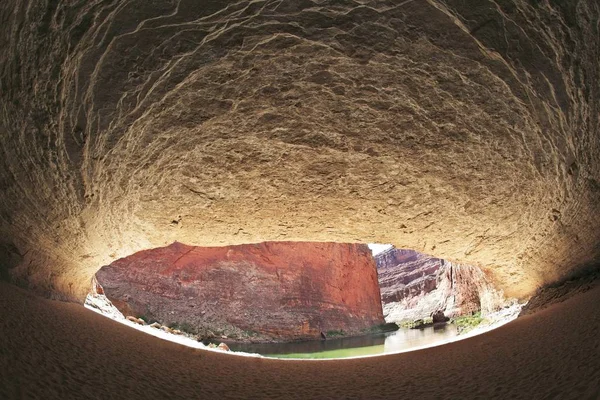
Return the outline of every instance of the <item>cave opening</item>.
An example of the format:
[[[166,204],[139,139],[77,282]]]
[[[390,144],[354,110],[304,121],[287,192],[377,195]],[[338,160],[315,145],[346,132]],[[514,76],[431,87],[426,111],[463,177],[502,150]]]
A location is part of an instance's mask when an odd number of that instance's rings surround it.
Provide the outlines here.
[[[313,359],[357,357],[401,352],[443,344],[493,329],[517,317],[522,306],[517,300],[507,298],[496,288],[483,270],[475,266],[458,264],[408,249],[397,248],[390,244],[325,243],[321,242],[269,242],[218,247],[197,247],[176,242],[168,246],[141,251],[102,266],[93,278],[92,289],[86,300],[87,307],[152,335],[193,347],[231,351],[235,354],[258,354],[274,358]]]

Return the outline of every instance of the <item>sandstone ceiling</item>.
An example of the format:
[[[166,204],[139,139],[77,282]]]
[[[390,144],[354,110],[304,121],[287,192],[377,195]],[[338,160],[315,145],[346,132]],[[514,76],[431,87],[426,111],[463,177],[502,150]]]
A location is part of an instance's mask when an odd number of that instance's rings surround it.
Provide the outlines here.
[[[4,0],[0,5],[0,261],[2,273],[43,292],[80,299],[97,268],[133,252],[178,241],[195,245],[235,244],[271,240],[295,240],[390,243],[447,258],[482,265],[510,295],[526,296],[536,287],[598,258],[600,239],[600,133],[599,112],[600,6],[596,0],[476,0],[350,1],[345,0],[215,1]]]

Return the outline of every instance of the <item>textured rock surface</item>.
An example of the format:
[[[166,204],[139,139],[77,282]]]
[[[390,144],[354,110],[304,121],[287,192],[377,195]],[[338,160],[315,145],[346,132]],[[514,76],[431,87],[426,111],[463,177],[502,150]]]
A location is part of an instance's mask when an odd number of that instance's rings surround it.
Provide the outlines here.
[[[535,313],[557,303],[563,302],[572,297],[590,290],[600,283],[600,268],[596,267],[583,270],[578,274],[562,281],[556,282],[538,290],[521,310],[520,316],[522,316]]]
[[[515,0],[465,2],[457,0],[387,1],[145,1],[42,1],[4,0],[0,7],[0,271],[38,290],[84,300],[90,279],[100,266],[138,251],[179,241],[197,245],[221,245],[278,240],[394,243],[397,247],[418,249],[445,259],[480,265],[511,295],[523,295],[585,263],[598,260],[600,245],[599,32],[600,6],[596,0],[535,1]]]
[[[375,256],[382,300],[384,304],[395,302],[405,302],[409,308],[411,303],[415,302],[421,297],[437,289],[438,283],[439,271],[442,266],[443,261],[433,257],[411,250],[391,248]]]
[[[446,317],[465,315],[480,311],[485,315],[495,311],[504,305],[505,299],[502,292],[495,288],[490,278],[480,268],[448,262],[411,250],[391,248],[375,256],[385,317],[387,322],[397,322],[405,320],[414,320],[429,317],[435,312],[442,311]]]
[[[322,331],[339,330],[356,334],[375,325],[384,323],[375,263],[366,245],[327,243],[301,243],[272,242],[263,244],[219,247],[194,247],[176,243],[167,247],[143,251],[103,267],[96,275],[108,298],[126,315],[145,316],[167,325],[174,323],[185,325],[204,336],[209,332],[234,338],[254,340],[273,340],[318,339]]]

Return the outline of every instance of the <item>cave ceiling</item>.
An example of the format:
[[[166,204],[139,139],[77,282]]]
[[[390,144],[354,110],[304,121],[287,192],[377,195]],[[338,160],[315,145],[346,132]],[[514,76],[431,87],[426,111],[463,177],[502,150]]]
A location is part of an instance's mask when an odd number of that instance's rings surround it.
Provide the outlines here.
[[[599,112],[600,6],[596,0],[564,1],[485,0],[331,1],[35,1],[4,0],[0,5],[0,241],[0,258],[3,274],[32,288],[58,296],[80,299],[87,289],[90,277],[103,265],[134,252],[179,241],[190,245],[220,245],[269,241],[387,242],[453,260],[482,266],[509,295],[526,296],[539,286],[598,259],[600,239],[600,137]]]

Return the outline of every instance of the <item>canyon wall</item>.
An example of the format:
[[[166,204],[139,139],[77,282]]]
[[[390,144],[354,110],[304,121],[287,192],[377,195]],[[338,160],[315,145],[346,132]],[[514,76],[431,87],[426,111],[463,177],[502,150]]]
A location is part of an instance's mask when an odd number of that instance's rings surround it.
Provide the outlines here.
[[[378,271],[384,314],[388,322],[394,321],[413,320],[428,317],[436,311],[442,311],[448,317],[469,314],[479,311],[484,315],[495,311],[504,304],[504,297],[502,293],[494,288],[488,276],[480,269],[476,267],[449,262],[411,250],[391,248],[375,256]]]
[[[101,268],[96,275],[106,295],[125,315],[144,316],[167,325],[176,324],[206,337],[214,335],[246,340],[291,340],[320,338],[322,333],[341,330],[353,335],[384,322],[375,263],[366,245],[325,243],[269,242],[267,243],[220,247],[196,247],[175,243],[169,246],[140,252]]]

